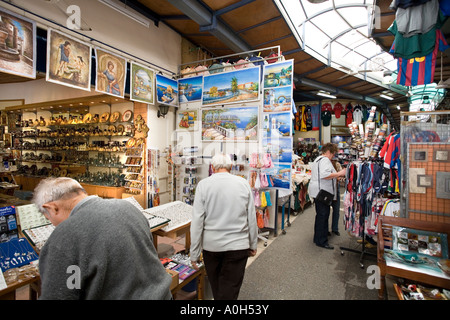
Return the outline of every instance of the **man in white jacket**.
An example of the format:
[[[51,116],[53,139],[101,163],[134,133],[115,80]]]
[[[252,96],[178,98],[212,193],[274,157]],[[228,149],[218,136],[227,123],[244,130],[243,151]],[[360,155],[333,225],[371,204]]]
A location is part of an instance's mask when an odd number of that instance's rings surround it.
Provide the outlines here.
[[[203,249],[203,259],[215,300],[233,300],[237,299],[243,279],[248,256],[256,255],[258,230],[256,220],[256,213],[251,189],[247,179],[230,174],[232,162],[228,155],[218,154],[212,158],[213,175],[200,181],[196,189],[194,203],[193,215],[191,225],[191,241],[190,254],[192,265],[196,268]]]

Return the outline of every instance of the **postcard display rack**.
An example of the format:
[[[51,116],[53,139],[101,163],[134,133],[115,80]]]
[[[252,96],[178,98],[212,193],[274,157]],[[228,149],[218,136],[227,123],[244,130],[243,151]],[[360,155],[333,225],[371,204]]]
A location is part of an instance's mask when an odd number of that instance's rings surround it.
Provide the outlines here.
[[[401,112],[401,151],[404,158],[402,165],[401,212],[402,216],[411,219],[432,221],[450,224],[450,111],[431,111],[429,112]]]
[[[176,199],[189,204],[193,203],[196,183],[211,174],[210,160],[215,153],[229,154],[234,161],[232,173],[244,177],[251,182],[255,174],[268,180],[270,185],[253,185],[253,194],[255,198],[264,194],[270,197],[271,206],[257,208],[268,213],[263,228],[277,230],[276,207],[282,203],[277,201],[279,197],[290,202],[292,162],[293,72],[293,60],[285,60],[280,51],[280,46],[268,48],[188,63],[181,65],[178,82],[179,94],[179,107],[177,111],[176,138],[177,144],[174,151],[178,156],[174,158]],[[255,154],[270,160],[270,166],[250,166],[251,159]],[[233,64],[229,63],[230,59],[240,59]]]

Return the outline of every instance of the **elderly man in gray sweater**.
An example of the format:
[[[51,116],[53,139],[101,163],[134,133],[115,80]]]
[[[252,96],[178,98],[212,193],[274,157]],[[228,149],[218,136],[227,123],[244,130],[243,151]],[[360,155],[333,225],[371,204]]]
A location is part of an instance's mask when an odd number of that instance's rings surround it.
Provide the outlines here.
[[[140,211],[127,201],[116,199],[103,199],[96,196],[89,196],[78,182],[70,178],[49,178],[42,181],[35,189],[33,201],[39,209],[56,227],[42,249],[39,260],[39,266],[42,285],[40,299],[171,299],[170,284],[172,279],[166,272],[156,253],[148,222]]]
[[[232,162],[228,155],[219,154],[214,156],[211,163],[214,171],[213,175],[200,181],[196,189],[194,203],[193,216],[191,224],[191,242],[190,255],[193,266],[199,261],[202,250],[204,262],[215,300],[233,300],[237,299],[243,279],[248,256],[256,255],[258,230],[256,222],[256,214],[252,192],[247,179],[230,174]]]

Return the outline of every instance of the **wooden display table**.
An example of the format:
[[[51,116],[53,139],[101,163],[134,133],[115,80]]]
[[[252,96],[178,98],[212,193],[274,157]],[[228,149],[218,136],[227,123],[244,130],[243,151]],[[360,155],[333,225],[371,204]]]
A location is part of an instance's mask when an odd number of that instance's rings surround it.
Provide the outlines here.
[[[430,222],[383,216],[380,215],[378,225],[378,240],[377,247],[378,265],[380,269],[380,280],[379,299],[385,299],[385,276],[388,274],[395,276],[446,289],[450,289],[450,277],[443,272],[423,270],[413,265],[398,262],[386,261],[384,257],[385,240],[392,241],[392,226],[403,227],[422,231],[426,231],[438,233],[442,233],[447,235],[447,248],[449,248],[450,242],[450,224],[446,224],[439,222]]]
[[[0,300],[16,300],[16,290],[17,290],[25,286],[29,285],[29,296],[30,300],[36,300],[40,294],[40,276],[37,270],[31,275],[26,276],[22,274],[19,275],[17,281],[12,282],[7,284],[7,288],[0,290]]]

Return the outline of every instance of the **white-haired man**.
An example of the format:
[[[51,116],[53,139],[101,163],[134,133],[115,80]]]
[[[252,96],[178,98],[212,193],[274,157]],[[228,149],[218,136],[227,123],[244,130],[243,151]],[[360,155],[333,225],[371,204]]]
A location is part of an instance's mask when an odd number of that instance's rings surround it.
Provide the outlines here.
[[[42,284],[40,299],[115,299],[171,299],[170,285],[171,280],[160,261],[154,246],[148,222],[140,211],[127,201],[119,199],[105,199],[95,196],[89,196],[78,182],[70,178],[48,178],[41,181],[34,191],[33,201],[39,209],[56,227],[42,249],[39,259],[39,267]]]
[[[250,186],[246,179],[230,174],[232,163],[228,155],[218,154],[213,157],[211,162],[214,174],[200,181],[195,193],[193,216],[191,224],[191,243],[190,254],[192,265],[196,268],[203,249],[203,259],[214,298],[218,300],[233,300],[237,299],[243,279],[248,256],[254,256],[256,252],[258,231],[256,221],[256,215],[252,193]]]

